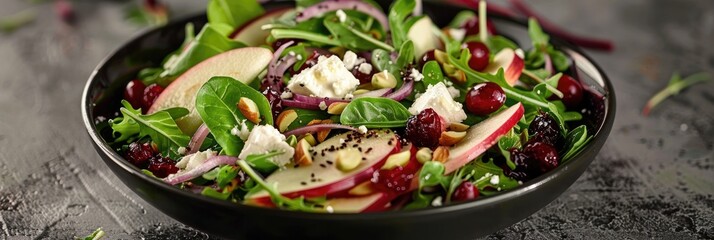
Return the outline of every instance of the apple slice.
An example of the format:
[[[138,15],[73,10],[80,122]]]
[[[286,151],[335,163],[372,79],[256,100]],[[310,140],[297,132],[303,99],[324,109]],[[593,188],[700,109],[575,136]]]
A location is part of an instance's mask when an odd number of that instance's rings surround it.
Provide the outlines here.
[[[271,10],[264,15],[256,18],[250,21],[238,28],[230,35],[232,39],[240,42],[244,43],[249,46],[259,46],[265,44],[265,40],[269,34],[269,30],[263,30],[261,26],[271,23],[283,14],[290,10],[290,8],[279,8]]]
[[[182,131],[187,134],[193,134],[202,122],[195,108],[196,94],[201,87],[205,83],[211,78],[217,76],[225,76],[234,78],[242,82],[247,84],[254,80],[268,65],[272,58],[272,52],[264,48],[254,47],[246,47],[225,52],[212,57],[201,62],[188,70],[171,83],[159,96],[151,107],[148,112],[150,114],[160,110],[176,107],[183,107],[190,111],[189,115],[177,120],[177,124]]]
[[[415,56],[419,59],[428,51],[434,49],[441,49],[442,45],[438,35],[433,32],[437,29],[431,19],[427,15],[415,22],[409,30],[407,35],[408,39],[412,41],[414,45]]]
[[[387,206],[387,204],[394,198],[383,192],[378,192],[373,194],[365,196],[344,198],[337,198],[327,199],[325,203],[323,203],[326,212],[329,207],[333,213],[350,213],[373,212],[384,210]]]
[[[444,164],[445,168],[445,174],[448,174],[463,166],[483,153],[492,146],[497,143],[500,138],[511,130],[520,120],[524,114],[524,108],[520,102],[483,121],[473,126],[468,129],[465,138],[455,145],[449,148],[449,157]]]
[[[294,198],[302,196],[308,198],[319,197],[348,190],[358,184],[369,180],[374,172],[382,166],[389,155],[399,150],[399,142],[394,132],[390,130],[381,130],[377,131],[370,131],[364,135],[354,132],[346,133],[333,137],[314,147],[313,161],[311,165],[302,167],[290,168],[278,171],[268,176],[265,180],[268,185],[275,186],[277,191],[288,198]],[[337,168],[336,158],[341,146],[352,147],[358,147],[362,153],[363,160],[353,169],[349,171],[342,171]],[[270,196],[265,190],[245,197],[250,201],[259,202],[270,201]]]
[[[505,78],[509,85],[514,86],[518,80],[525,66],[523,58],[517,54],[515,50],[508,48],[504,48],[495,55],[493,60],[487,67],[484,71],[492,74],[496,74],[502,67],[504,70]]]

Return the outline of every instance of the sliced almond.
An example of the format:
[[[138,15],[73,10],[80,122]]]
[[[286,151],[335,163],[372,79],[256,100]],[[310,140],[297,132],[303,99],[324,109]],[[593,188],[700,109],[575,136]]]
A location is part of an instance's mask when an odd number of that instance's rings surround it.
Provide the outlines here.
[[[347,148],[339,150],[336,154],[336,165],[338,169],[344,172],[348,172],[356,168],[361,162],[362,157],[362,153],[358,149],[354,148]]]
[[[448,130],[454,131],[463,132],[467,131],[470,126],[465,124],[459,123],[451,123],[448,128],[450,129]]]
[[[261,121],[260,116],[259,110],[257,105],[254,101],[250,99],[245,97],[241,97],[238,102],[237,106],[242,115],[244,116],[250,121],[256,124],[257,124]]]
[[[327,112],[330,114],[335,115],[340,115],[344,110],[348,103],[344,102],[334,102],[328,106]]]
[[[292,123],[297,119],[298,115],[296,111],[292,109],[288,109],[280,113],[277,118],[276,123],[280,132],[285,132]]]
[[[353,94],[355,96],[363,94],[368,92],[371,90],[363,89],[358,89],[354,91]]]
[[[436,49],[438,50],[435,50],[434,54],[436,61],[442,64],[450,62],[448,60],[448,55],[443,51]]]
[[[454,145],[459,142],[466,136],[466,132],[446,131],[441,134],[441,135],[439,139],[439,144],[443,146],[450,146]]]
[[[437,149],[433,152],[433,156],[432,157],[434,161],[437,161],[443,163],[447,161],[449,157],[449,152],[448,147],[442,146],[440,146],[436,148]]]
[[[294,158],[294,162],[299,165],[302,166],[306,166],[311,165],[313,161],[312,156],[309,151],[312,145],[303,138],[304,139],[299,140],[295,148]]]
[[[313,146],[317,144],[317,142],[314,136],[310,133],[306,133],[301,139],[303,139],[307,141],[311,146]]]
[[[330,132],[329,128],[328,130],[322,130],[317,132],[317,139],[320,143],[321,142],[325,141],[328,136]],[[329,124],[333,123],[333,121],[329,119],[325,119],[327,120],[323,120],[319,123],[324,124]]]
[[[366,181],[354,187],[347,192],[351,195],[358,196],[363,196],[371,194],[375,192],[377,192],[376,191],[373,186],[371,181]]]
[[[419,162],[423,164],[429,161],[431,161],[433,153],[433,152],[431,149],[427,148],[422,148],[418,150],[416,154],[416,158],[418,161]]]
[[[399,166],[404,166],[408,163],[411,156],[411,152],[410,150],[406,150],[399,153],[393,154],[388,157],[381,169],[390,170],[395,168]]]
[[[307,126],[318,124],[321,124],[323,120],[319,119],[314,119],[307,123]]]

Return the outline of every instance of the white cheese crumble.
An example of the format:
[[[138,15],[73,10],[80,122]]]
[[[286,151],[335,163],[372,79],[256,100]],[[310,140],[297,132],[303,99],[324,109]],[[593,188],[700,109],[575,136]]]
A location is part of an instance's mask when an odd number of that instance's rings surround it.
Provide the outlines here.
[[[449,92],[452,98],[458,98],[460,95],[460,91],[454,87],[453,86],[449,86],[447,89]]]
[[[179,147],[177,150],[177,152],[181,155],[185,155],[187,152],[187,148],[185,147]]]
[[[373,68],[373,66],[371,64],[367,63],[361,63],[359,66],[358,71],[364,74],[370,74],[372,72]]]
[[[411,77],[417,82],[421,81],[425,78],[424,77],[419,71],[414,68],[412,68],[410,73],[410,77]]]
[[[346,21],[347,17],[346,13],[342,10],[341,9],[337,11],[336,14],[340,22],[344,23]]]
[[[334,212],[334,208],[332,206],[328,206],[325,208],[328,213],[333,213]]]
[[[492,185],[496,185],[500,183],[500,180],[498,175],[495,175],[490,178],[490,182]]]
[[[367,133],[368,129],[363,125],[362,125],[358,127],[359,132],[363,134]]]
[[[271,161],[280,167],[282,167],[291,162],[291,159],[294,153],[294,149],[285,141],[286,137],[273,127],[269,125],[256,125],[251,132],[239,156],[240,159],[245,159],[247,156],[255,154],[264,154],[273,151],[283,151],[284,153],[271,158]]]
[[[461,122],[467,118],[466,114],[462,108],[462,104],[455,101],[451,98],[451,94],[443,82],[440,82],[435,85],[430,85],[425,92],[416,99],[413,104],[408,110],[412,115],[416,115],[427,108],[431,108],[435,111],[449,123]]]
[[[526,58],[525,57],[525,54],[523,49],[519,48],[515,50],[515,54],[522,59]]]
[[[250,131],[245,123],[246,119],[243,119],[239,125],[237,125],[232,128],[230,133],[235,136],[237,136],[242,140],[244,141],[249,137]]]
[[[288,91],[283,91],[285,92],[281,93],[280,98],[283,99],[289,99],[293,97],[293,96],[292,92]]]
[[[355,96],[351,93],[349,93],[345,95],[345,99],[353,99],[354,97]]]
[[[205,150],[207,151],[198,152],[184,156],[176,165],[178,168],[183,170],[184,171],[188,171],[197,167],[204,163],[206,160],[217,155],[217,152],[210,150]]]
[[[442,201],[442,197],[440,196],[436,196],[438,197],[434,198],[431,204],[432,206],[437,207],[442,206],[443,202]]]
[[[354,92],[359,84],[359,80],[354,77],[350,71],[338,57],[334,55],[328,58],[322,56],[318,59],[318,63],[314,66],[304,70],[298,74],[293,76],[287,87],[291,92],[308,96],[313,95],[317,97],[341,98],[350,93]]]
[[[326,104],[324,101],[321,101],[319,104],[319,108],[322,110],[326,110],[328,106]]]

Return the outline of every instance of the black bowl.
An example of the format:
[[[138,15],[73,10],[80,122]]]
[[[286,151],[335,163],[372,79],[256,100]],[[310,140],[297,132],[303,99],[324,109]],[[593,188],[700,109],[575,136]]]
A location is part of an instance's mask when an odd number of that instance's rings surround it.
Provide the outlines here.
[[[489,234],[522,220],[545,206],[560,195],[585,171],[605,142],[613,124],[615,113],[615,99],[611,84],[602,70],[581,51],[554,37],[554,44],[573,58],[575,63],[571,74],[577,74],[588,88],[605,96],[598,119],[591,121],[591,127],[596,133],[595,137],[578,156],[554,170],[528,182],[517,188],[497,195],[472,201],[419,210],[358,214],[324,214],[297,212],[248,206],[217,200],[176,188],[146,175],[119,155],[107,141],[109,129],[104,119],[113,117],[118,108],[123,86],[143,67],[160,64],[161,58],[180,45],[184,37],[183,32],[185,23],[192,22],[198,27],[206,23],[205,15],[199,15],[142,33],[114,52],[96,68],[86,84],[82,100],[82,117],[95,148],[104,161],[122,181],[142,198],[166,214],[187,225],[216,236],[243,239],[471,239]],[[492,16],[500,32],[521,43],[529,43],[524,21],[498,16]],[[441,26],[446,25],[461,8],[456,6],[425,2],[425,11]],[[292,4],[283,2],[267,4],[268,9]],[[386,8],[390,1],[381,1],[382,5]]]

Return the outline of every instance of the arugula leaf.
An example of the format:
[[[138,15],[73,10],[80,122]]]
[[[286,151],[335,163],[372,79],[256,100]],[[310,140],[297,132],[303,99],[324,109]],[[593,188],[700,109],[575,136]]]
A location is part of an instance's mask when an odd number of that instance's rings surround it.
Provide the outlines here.
[[[520,148],[522,144],[520,135],[515,132],[515,129],[512,129],[498,141],[498,147],[501,153],[505,157],[507,165],[511,169],[515,169],[516,167],[515,163],[511,159],[510,150],[514,148]]]
[[[98,240],[104,237],[105,236],[105,232],[100,228],[97,229],[89,235],[83,238],[75,238],[78,240]]]
[[[229,165],[225,165],[219,168],[218,167],[218,172],[216,176],[216,182],[220,188],[223,188],[234,179],[238,176],[238,170],[239,169],[234,166]]]
[[[390,11],[388,15],[388,21],[391,28],[392,42],[394,46],[402,46],[403,42],[407,39],[407,33],[409,29],[405,26],[407,19],[411,14],[413,10],[416,6],[416,0],[397,0],[391,7]]]
[[[656,107],[660,103],[669,97],[679,94],[680,91],[695,84],[704,82],[712,80],[711,76],[708,73],[704,72],[691,75],[683,79],[682,79],[678,73],[674,73],[671,78],[667,86],[662,90],[657,93],[648,101],[643,110],[642,113],[644,116],[648,116],[652,108]]]
[[[544,50],[549,44],[550,36],[543,32],[543,31],[541,27],[536,19],[531,17],[530,19],[529,17],[528,28],[528,32],[534,47],[539,49],[543,49]]]
[[[555,49],[551,46],[549,46],[547,52],[547,54],[551,57],[552,63],[556,70],[560,72],[566,71],[569,67],[570,66],[569,59],[563,52]]]
[[[422,189],[426,187],[430,187],[442,185],[442,186],[446,185],[450,181],[451,177],[444,176],[445,168],[443,164],[439,162],[435,161],[429,161],[424,164],[419,172],[418,181],[418,189],[414,193],[413,197],[413,201],[406,206],[405,205],[405,209],[416,209],[421,208],[428,207],[437,195],[435,194],[426,194],[422,193]]]
[[[228,24],[209,24],[204,25],[204,26],[195,39],[179,52],[168,57],[163,66],[164,70],[159,76],[165,78],[175,77],[181,74],[198,63],[211,57],[229,50],[246,46],[245,44],[232,40],[227,36],[235,29]]]
[[[495,165],[492,159],[488,159],[486,163],[482,159],[478,159],[469,165],[473,171],[474,184],[479,188],[480,195],[489,196],[501,191],[512,189],[520,185],[517,180],[511,178],[505,175],[500,167]],[[498,178],[498,182],[495,184],[491,182],[492,178]]]
[[[150,115],[142,115],[140,109],[134,109],[126,100],[122,100],[123,107],[119,110],[122,114],[120,121],[113,121],[111,125],[115,132],[122,135],[115,140],[118,142],[127,140],[138,135],[139,138],[149,136],[153,142],[157,144],[159,150],[163,156],[178,156],[178,148],[187,146],[190,138],[181,131],[176,124],[175,119],[182,117],[188,114],[188,110],[183,108],[174,108],[160,111]]]
[[[561,154],[562,157],[561,164],[567,162],[580,152],[584,147],[593,137],[592,135],[588,135],[587,126],[582,125],[570,131],[567,136],[565,146],[563,149],[567,150]]]
[[[388,98],[380,98],[364,97],[355,99],[348,104],[340,116],[340,122],[343,124],[355,126],[359,126],[363,125],[369,128],[383,128],[402,127],[406,125],[406,121],[411,115],[407,109],[403,105],[396,101]]]
[[[247,162],[253,167],[255,167],[258,171],[262,173],[267,174],[271,173],[279,168],[271,159],[272,157],[284,154],[284,151],[272,151],[265,154],[255,154],[247,156],[245,160]]]
[[[238,156],[243,147],[244,142],[237,136],[230,133],[233,128],[242,124],[247,124],[248,129],[252,129],[254,124],[246,119],[236,106],[241,97],[245,97],[255,102],[258,107],[262,123],[272,125],[273,122],[270,105],[264,95],[247,85],[239,81],[229,77],[213,77],[201,87],[196,96],[196,109],[202,119],[218,143],[223,149],[226,155],[233,156]]]
[[[262,15],[264,15],[265,11],[258,1],[254,0],[210,0],[207,7],[207,15],[209,23],[214,24],[226,24],[230,26],[234,29],[239,27],[251,20]]]
[[[269,193],[272,201],[277,207],[293,210],[312,212],[317,212],[320,210],[316,206],[305,201],[304,197],[300,197],[293,199],[288,198],[280,194],[274,187],[267,184],[257,172],[252,168],[248,162],[240,159],[237,163],[241,168],[257,185],[256,187],[250,190],[249,194],[259,190],[263,189]]]
[[[349,49],[361,51],[379,48],[389,51],[394,51],[393,47],[377,39],[350,26],[349,23],[353,21],[349,19],[343,23],[338,20],[336,16],[332,15],[330,17],[326,17],[323,23],[326,28],[330,31],[331,35],[340,42],[339,46],[345,47]]]
[[[341,42],[333,37],[327,35],[311,32],[311,31],[295,29],[272,29],[269,35],[276,39],[297,39],[306,40],[314,43],[335,46],[340,46]]]
[[[201,195],[221,200],[228,200],[231,194],[231,192],[228,192],[224,191],[220,192],[210,187],[204,187],[204,188],[201,193]]]
[[[499,35],[493,35],[488,37],[487,41],[485,43],[490,50],[494,53],[497,53],[502,50],[507,48],[512,49],[518,49],[519,47],[516,43],[509,39],[503,36]]]

